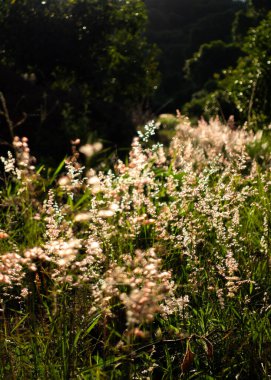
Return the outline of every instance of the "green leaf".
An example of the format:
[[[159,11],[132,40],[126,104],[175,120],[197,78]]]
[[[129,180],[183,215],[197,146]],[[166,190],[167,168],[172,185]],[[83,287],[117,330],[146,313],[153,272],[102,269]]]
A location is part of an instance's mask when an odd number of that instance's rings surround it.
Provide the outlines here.
[[[21,324],[26,320],[29,315],[30,314],[26,314],[15,326],[11,331],[11,334],[16,331]]]
[[[98,322],[101,316],[101,314],[100,314],[96,316],[91,324],[87,329],[83,336],[84,339],[90,332],[91,332]]]

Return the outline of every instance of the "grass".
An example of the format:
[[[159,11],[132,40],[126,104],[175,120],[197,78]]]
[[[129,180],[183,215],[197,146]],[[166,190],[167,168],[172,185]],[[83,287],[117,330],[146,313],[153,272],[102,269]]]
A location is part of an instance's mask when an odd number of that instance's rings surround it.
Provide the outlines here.
[[[26,140],[16,139],[14,147],[16,162],[4,157],[0,208],[0,289],[1,293],[0,332],[0,379],[254,379],[269,379],[271,375],[270,226],[271,175],[266,152],[263,167],[255,161],[255,149],[261,144],[253,134],[243,131],[233,131],[214,120],[195,129],[184,119],[180,118],[173,139],[167,148],[149,141],[157,125],[150,123],[134,141],[127,162],[117,162],[113,170],[103,171],[85,170],[80,163],[77,144],[73,146],[73,155],[61,164],[55,172],[46,173],[46,168],[34,169]]]

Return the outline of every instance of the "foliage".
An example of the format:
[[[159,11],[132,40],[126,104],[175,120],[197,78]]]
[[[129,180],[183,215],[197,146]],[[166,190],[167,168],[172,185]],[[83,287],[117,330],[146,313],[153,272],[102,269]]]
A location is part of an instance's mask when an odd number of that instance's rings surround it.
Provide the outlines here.
[[[243,3],[226,0],[221,1],[183,0],[146,0],[149,15],[148,36],[150,40],[158,45],[161,51],[159,59],[159,67],[162,75],[161,82],[158,92],[154,94],[153,103],[154,111],[172,112],[181,107],[184,103],[188,101],[192,93],[195,92],[195,85],[190,82],[185,80],[185,76],[182,70],[186,60],[190,58],[201,46],[214,40],[222,40],[226,43],[230,43],[231,39],[231,26],[235,16],[235,12],[245,7]],[[219,59],[211,62],[210,68],[217,70],[217,62],[223,65]],[[201,84],[196,84],[197,89]]]
[[[237,110],[241,122],[247,121],[250,127],[256,129],[271,122],[271,115],[270,111],[271,99],[270,87],[271,63],[270,38],[271,34],[271,13],[262,21],[258,27],[250,29],[249,33],[245,39],[242,49],[245,55],[238,60],[238,64],[235,68],[226,70],[223,74],[224,77],[218,83],[218,91],[211,95],[211,100],[205,105],[211,114],[217,106],[215,103],[217,98],[224,98],[233,109],[233,111]]]
[[[128,162],[117,161],[113,170],[101,171],[85,170],[79,162],[78,141],[73,142],[73,156],[62,162],[54,174],[44,168],[36,169],[28,147],[27,139],[14,138],[13,146],[15,154],[1,158],[3,183],[0,199],[0,273],[1,311],[0,344],[0,378],[69,379],[150,379],[223,379],[242,378],[267,379],[271,371],[270,352],[270,249],[271,193],[270,154],[266,155],[264,170],[246,154],[246,145],[261,145],[261,136],[242,130],[235,130],[223,125],[216,119],[209,124],[200,120],[198,128],[192,127],[188,120],[179,116],[176,132],[167,150],[159,144],[149,145],[158,124],[150,121],[133,141]],[[79,151],[90,157],[102,147],[98,142],[79,147]],[[173,118],[165,115],[160,120],[173,123]]]
[[[55,1],[26,0],[28,1],[3,1],[0,12],[1,54],[1,62],[27,79],[32,80],[32,91],[23,94],[23,99],[15,99],[19,104],[19,109],[27,108],[27,99],[36,96],[38,89],[42,88],[44,102],[34,109],[30,109],[28,113],[40,115],[40,126],[37,131],[37,118],[34,122],[33,130],[35,150],[40,153],[43,148],[44,140],[48,140],[52,129],[52,123],[62,137],[58,139],[60,154],[65,155],[61,146],[63,140],[76,136],[89,134],[95,130],[103,137],[116,142],[128,143],[133,132],[131,117],[132,110],[143,103],[149,98],[158,82],[156,51],[147,41],[144,35],[147,18],[144,4],[142,0],[100,1],[95,0]],[[7,83],[5,95],[9,104],[10,91]],[[18,111],[18,106],[10,111]],[[50,149],[47,144],[47,154]],[[25,130],[29,129],[25,123]]]
[[[204,84],[209,80],[213,79],[214,73],[218,73],[229,66],[233,66],[236,62],[241,52],[240,48],[234,44],[227,44],[220,40],[217,40],[201,45],[199,50],[195,53],[194,53],[193,57],[186,61],[184,69],[186,76],[194,85],[197,89],[201,89]]]
[[[232,30],[233,40],[241,43],[248,32],[250,28],[255,27],[259,24],[262,19],[265,18],[267,13],[271,10],[271,6],[269,1],[263,0],[247,0],[245,3],[245,7],[237,12],[234,19],[232,26]]]
[[[186,60],[184,68],[186,79],[190,82],[194,92],[190,101],[183,106],[182,110],[186,115],[190,115],[190,117],[198,118],[205,114],[204,111],[205,104],[208,98],[209,93],[215,91],[218,86],[216,78],[216,75],[224,69],[235,64],[238,58],[241,54],[241,50],[238,45],[233,43],[227,44],[220,40],[216,41],[213,41],[209,43],[201,45],[200,49],[190,59]],[[216,111],[212,113],[212,115],[221,111],[216,108]]]

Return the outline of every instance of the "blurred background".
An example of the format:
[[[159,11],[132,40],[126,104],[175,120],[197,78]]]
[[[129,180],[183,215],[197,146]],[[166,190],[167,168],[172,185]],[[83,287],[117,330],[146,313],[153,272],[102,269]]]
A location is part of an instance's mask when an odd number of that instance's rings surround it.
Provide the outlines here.
[[[177,109],[189,116],[194,123],[202,116],[207,119],[217,114],[225,123],[232,114],[237,126],[245,124],[254,131],[266,128],[271,121],[271,0],[250,0],[244,1],[222,0],[27,0],[2,0],[0,8],[0,141],[2,150],[8,149],[14,135],[27,136],[32,152],[39,160],[53,166],[69,153],[71,139],[80,138],[83,143],[102,141],[105,148],[124,156],[138,127],[160,114],[175,114]]]

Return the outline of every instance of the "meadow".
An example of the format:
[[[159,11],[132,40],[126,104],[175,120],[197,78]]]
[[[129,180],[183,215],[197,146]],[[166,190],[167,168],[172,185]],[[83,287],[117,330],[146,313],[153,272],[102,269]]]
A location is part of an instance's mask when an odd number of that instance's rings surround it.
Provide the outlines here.
[[[201,119],[197,127],[191,126],[189,120],[179,115],[173,122],[170,138],[162,121],[150,121],[134,138],[127,161],[116,160],[104,169],[101,160],[97,167],[90,167],[94,157],[103,153],[101,142],[81,145],[79,140],[72,141],[72,154],[54,170],[39,165],[31,155],[27,138],[14,137],[13,148],[7,157],[1,157],[0,230],[0,379],[64,379],[147,379],[271,379],[271,314],[270,241],[271,181],[270,156],[263,135],[234,127],[233,119],[225,126],[216,118],[208,123]],[[160,134],[169,140],[163,146],[156,136]]]

